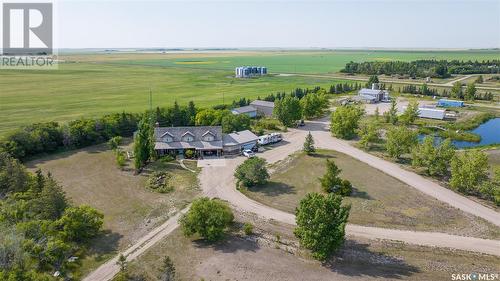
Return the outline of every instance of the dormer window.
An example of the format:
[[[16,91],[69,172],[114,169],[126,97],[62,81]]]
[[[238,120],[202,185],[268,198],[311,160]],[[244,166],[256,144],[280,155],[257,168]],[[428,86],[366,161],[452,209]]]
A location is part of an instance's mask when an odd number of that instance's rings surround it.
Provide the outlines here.
[[[190,142],[194,141],[194,135],[190,132],[186,132],[186,133],[182,135],[182,141],[186,142]]]
[[[214,141],[215,137],[215,136],[212,132],[208,131],[206,132],[202,135],[203,142],[204,141],[205,141],[209,142]]]
[[[166,132],[160,137],[162,139],[160,140],[167,143],[172,142],[173,142],[173,135],[171,133],[167,132]]]

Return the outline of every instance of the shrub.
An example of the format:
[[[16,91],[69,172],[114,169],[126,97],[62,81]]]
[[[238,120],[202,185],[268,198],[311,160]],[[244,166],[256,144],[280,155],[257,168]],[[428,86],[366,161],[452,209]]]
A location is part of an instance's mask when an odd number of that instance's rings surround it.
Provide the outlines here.
[[[116,150],[115,154],[116,156],[116,163],[119,168],[123,168],[125,166],[126,162],[126,155],[124,151],[120,150]]]
[[[116,136],[109,139],[108,144],[108,145],[112,150],[116,150],[121,143],[122,141],[122,137],[120,136]]]
[[[147,187],[161,193],[167,193],[173,191],[174,187],[171,183],[172,176],[170,173],[163,171],[154,171],[150,176],[147,181]]]
[[[184,156],[189,159],[193,158],[195,153],[195,151],[190,149],[191,150],[187,150],[184,152]]]
[[[339,176],[341,169],[338,168],[334,162],[327,159],[326,162],[327,170],[324,176],[319,179],[322,187],[325,192],[337,194],[343,196],[349,196],[352,192],[352,185],[348,180],[342,179]]]
[[[196,234],[209,241],[215,241],[220,239],[224,235],[225,231],[233,222],[234,216],[229,206],[225,203],[217,199],[210,199],[205,197],[194,200],[190,209],[180,220],[184,235],[189,236]]]
[[[243,228],[245,235],[251,235],[253,232],[253,225],[251,223],[247,222],[245,224],[244,222]]]
[[[269,177],[269,175],[266,166],[266,160],[261,158],[255,157],[246,160],[240,165],[237,168],[234,175],[238,180],[238,182],[244,185],[244,186],[249,187],[266,183]]]
[[[167,155],[162,156],[160,159],[161,162],[166,163],[170,162],[176,159],[171,155],[167,154]]]

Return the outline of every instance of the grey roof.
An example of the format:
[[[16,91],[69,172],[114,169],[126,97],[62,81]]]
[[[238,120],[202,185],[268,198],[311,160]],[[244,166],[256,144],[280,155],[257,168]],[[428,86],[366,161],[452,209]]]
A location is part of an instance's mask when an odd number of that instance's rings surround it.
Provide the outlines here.
[[[204,134],[210,133],[213,135],[215,140],[222,141],[222,126],[190,126],[188,127],[156,127],[154,130],[154,136],[157,141],[161,141],[161,137],[165,135],[169,135],[173,138],[173,142],[179,142],[182,140],[182,136],[188,133],[193,135],[195,141],[201,141]]]
[[[235,112],[237,114],[241,114],[245,113],[254,112],[258,110],[254,107],[250,105],[249,106],[245,106],[237,108],[232,109],[232,112]]]
[[[354,95],[353,100],[368,100],[372,101],[377,99],[373,96],[361,94],[362,95],[355,96]]]
[[[250,105],[261,106],[267,107],[274,108],[274,102],[265,101],[259,100],[255,100],[251,102]]]
[[[258,136],[257,136],[250,131],[249,130],[246,130],[242,131],[229,134],[224,135],[223,138],[223,145],[226,146],[232,146],[246,143],[258,140]]]
[[[216,141],[208,142],[203,141],[185,142],[168,142],[170,143],[162,142],[155,142],[155,149],[186,149],[207,150],[211,150],[222,149],[223,145],[221,140]]]
[[[364,88],[360,90],[359,90],[358,94],[361,95],[371,95],[380,94],[384,92],[383,90],[376,90]]]

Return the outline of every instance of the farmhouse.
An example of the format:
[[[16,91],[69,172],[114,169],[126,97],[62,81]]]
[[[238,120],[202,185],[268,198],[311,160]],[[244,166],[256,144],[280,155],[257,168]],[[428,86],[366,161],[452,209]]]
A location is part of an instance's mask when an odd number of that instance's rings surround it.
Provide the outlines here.
[[[362,89],[358,91],[358,96],[355,98],[356,100],[368,103],[377,103],[383,101],[387,101],[390,99],[389,94],[389,92],[385,90],[380,90],[378,85],[377,83],[373,83],[371,89],[363,88]]]
[[[215,156],[220,156],[224,153],[231,154],[240,152],[244,149],[252,149],[257,143],[258,137],[248,130],[226,134],[222,134],[222,127],[218,126],[193,126],[189,127],[158,127],[154,128],[155,147],[156,152],[160,155],[182,155],[188,150],[194,151],[194,157]]]
[[[155,149],[159,155],[171,154],[172,155],[180,155],[184,154],[186,150],[191,150],[195,152],[195,156],[206,156],[215,155],[219,156],[223,152],[222,129],[220,126],[200,126],[198,127],[157,127],[154,129]]]
[[[257,110],[254,106],[248,105],[249,106],[238,107],[240,108],[235,108],[231,110],[232,114],[237,115],[241,114],[245,114],[251,118],[253,118],[257,116]]]
[[[265,101],[259,100],[255,100],[250,103],[250,106],[254,107],[259,115],[267,116],[268,117],[273,115],[274,107],[274,102]]]
[[[236,132],[232,133],[223,135],[223,152],[226,154],[234,154],[239,153],[243,150],[247,149],[251,149],[255,147],[257,143],[258,137],[249,130],[244,130],[246,131]]]

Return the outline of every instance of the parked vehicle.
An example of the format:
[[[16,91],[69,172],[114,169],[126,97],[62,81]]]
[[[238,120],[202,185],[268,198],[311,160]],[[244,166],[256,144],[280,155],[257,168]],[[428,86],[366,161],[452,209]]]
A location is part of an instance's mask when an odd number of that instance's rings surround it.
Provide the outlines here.
[[[282,139],[282,137],[280,133],[270,133],[272,134],[262,135],[264,136],[259,136],[258,143],[260,145],[265,145],[280,142]]]
[[[255,153],[251,150],[248,149],[244,150],[243,151],[243,155],[248,158],[250,158],[255,157]]]
[[[298,120],[297,126],[300,127],[305,126],[305,124],[304,120],[300,120],[299,122]]]

